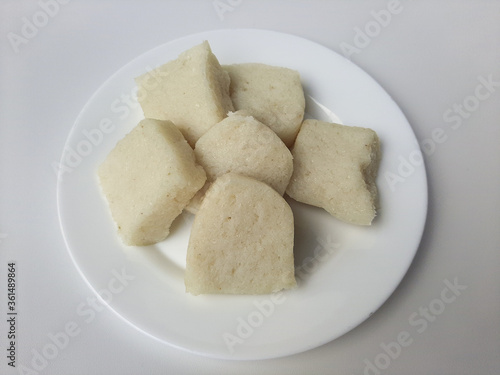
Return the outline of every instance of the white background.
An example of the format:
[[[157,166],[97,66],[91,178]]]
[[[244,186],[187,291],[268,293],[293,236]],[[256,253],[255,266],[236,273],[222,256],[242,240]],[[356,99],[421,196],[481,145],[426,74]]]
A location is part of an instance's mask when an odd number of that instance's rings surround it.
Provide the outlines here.
[[[461,127],[453,130],[443,117],[456,104],[473,103],[480,76],[500,83],[500,1],[402,1],[402,11],[351,58],[383,86],[403,110],[420,141],[431,138],[435,129],[443,128],[447,139],[425,155],[429,186],[428,218],[421,245],[409,272],[389,300],[366,322],[333,342],[301,354],[274,360],[244,362],[213,360],[185,353],[148,338],[107,310],[99,311],[91,322],[82,324],[76,308],[94,295],[77,272],[64,245],[58,221],[56,201],[56,176],[50,164],[60,158],[66,138],[76,117],[91,95],[109,76],[132,59],[154,47],[184,35],[207,30],[238,27],[270,29],[302,36],[341,53],[342,42],[355,46],[356,27],[363,29],[375,18],[371,12],[388,8],[387,1],[220,1],[231,4],[231,10],[218,14],[212,1],[73,1],[61,6],[36,35],[14,49],[8,33],[22,35],[23,17],[30,19],[41,9],[37,1],[1,1],[0,6],[0,328],[0,374],[27,373],[6,366],[7,261],[17,261],[18,314],[17,319],[17,364],[31,369],[34,355],[50,343],[50,335],[62,331],[70,321],[79,321],[80,332],[36,373],[51,374],[237,374],[367,374],[495,374],[500,372],[500,146],[500,87],[492,87],[490,96],[460,117]],[[441,299],[446,279],[467,287],[419,333],[409,317]],[[372,363],[383,352],[382,345],[394,341],[403,330],[409,332],[412,342],[383,370],[366,370],[366,360]]]

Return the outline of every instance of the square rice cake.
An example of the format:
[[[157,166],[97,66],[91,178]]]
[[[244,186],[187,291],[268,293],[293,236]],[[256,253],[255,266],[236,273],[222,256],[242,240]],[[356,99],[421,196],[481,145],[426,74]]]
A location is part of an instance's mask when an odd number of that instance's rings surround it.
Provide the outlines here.
[[[175,125],[171,122],[151,119],[144,119],[116,145],[98,169],[98,175],[102,190],[106,198],[113,218],[118,228],[119,235],[126,245],[149,245],[160,241],[167,237],[171,224],[206,181],[206,175],[202,167],[195,163],[194,152]]]
[[[271,129],[247,114],[243,111],[230,113],[229,116],[214,126],[197,141],[194,151],[198,163],[204,167],[207,175],[207,185],[218,177],[228,172],[232,172],[251,177],[266,183],[276,190],[279,194],[283,195],[288,184],[293,171],[293,162],[291,152],[281,140]],[[188,211],[195,213],[202,199],[205,188],[201,190],[187,207]]]
[[[257,63],[243,63],[222,66],[229,74],[231,82],[230,87],[230,94],[235,110],[246,110],[251,115],[272,129],[288,147],[292,146],[303,119],[305,108],[305,99],[299,73],[294,70],[286,68]]]
[[[294,169],[292,177],[286,191],[289,196],[300,202],[323,208],[331,214],[339,219],[349,223],[364,225],[370,225],[376,214],[377,200],[377,192],[376,179],[380,156],[380,148],[378,136],[375,131],[367,128],[348,126],[314,120],[304,120],[292,150],[294,161]]]
[[[209,188],[193,223],[187,251],[185,279],[186,291],[194,295],[203,294],[265,294],[296,287],[293,250],[294,238],[294,226],[293,215],[290,207],[283,197],[268,185],[255,179],[233,173],[228,173],[218,178]]]
[[[197,139],[215,124],[222,120],[233,107],[229,94],[229,87],[230,81],[228,73],[221,67],[208,42],[204,42],[180,54],[178,58],[140,76],[136,80],[138,87],[138,100],[143,110],[145,117],[163,120],[170,120],[178,127],[193,148]]]

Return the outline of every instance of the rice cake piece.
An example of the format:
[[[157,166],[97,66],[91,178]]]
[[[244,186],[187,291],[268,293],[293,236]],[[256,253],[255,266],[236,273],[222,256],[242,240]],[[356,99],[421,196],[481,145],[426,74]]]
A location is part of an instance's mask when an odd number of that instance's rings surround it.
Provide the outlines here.
[[[193,148],[197,139],[215,124],[222,120],[233,107],[229,94],[229,88],[230,82],[228,73],[221,67],[208,42],[204,42],[180,54],[178,58],[142,75],[135,80],[138,86],[138,100],[143,110],[145,117],[173,121]]]
[[[243,111],[230,113],[229,116],[214,126],[197,141],[194,151],[198,163],[204,167],[207,175],[207,185],[218,177],[229,172],[233,172],[257,179],[268,184],[283,196],[293,171],[293,162],[291,152],[275,133],[271,129],[247,114]],[[188,211],[195,213],[203,198],[203,189],[193,199],[187,207]]]
[[[293,161],[291,152],[275,133],[261,122],[241,111],[233,113],[213,127],[199,139],[195,146],[194,151],[197,162],[204,167],[209,181],[213,181],[218,177],[229,172],[233,172],[257,179],[273,187],[279,194],[283,195],[288,184],[293,171]]]
[[[209,189],[194,220],[187,250],[185,281],[186,291],[194,295],[205,294],[265,294],[295,287],[293,247],[294,241],[294,226],[292,210],[284,198],[268,185],[255,179],[229,172],[215,181]]]
[[[380,148],[378,136],[375,131],[367,128],[348,126],[314,120],[305,120],[296,139],[292,152],[294,159],[294,171],[289,185],[286,191],[289,196],[300,202],[323,208],[332,215],[345,222],[362,225],[370,225],[376,214],[377,198],[377,192],[376,179],[380,156]]]
[[[107,199],[112,216],[117,225],[119,236],[126,245],[149,245],[160,241],[167,237],[171,224],[199,189],[204,185],[206,178],[203,168],[195,163],[194,152],[175,125],[171,122],[151,119],[144,119],[116,145],[98,169],[98,175],[103,193]]]
[[[292,146],[298,132],[304,116],[305,106],[305,99],[299,73],[295,70],[258,63],[243,63],[222,66],[229,74],[231,82],[230,87],[230,94],[235,110],[247,110],[250,114],[273,130],[288,147]]]

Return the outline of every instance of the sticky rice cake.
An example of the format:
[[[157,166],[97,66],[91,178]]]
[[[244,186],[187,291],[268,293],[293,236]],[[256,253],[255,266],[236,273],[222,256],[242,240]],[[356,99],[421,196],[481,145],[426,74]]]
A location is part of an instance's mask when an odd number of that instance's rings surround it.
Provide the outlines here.
[[[149,245],[162,240],[168,235],[171,224],[198,190],[205,184],[206,176],[203,167],[196,165],[193,151],[173,122],[150,119],[144,119],[116,145],[98,169],[98,175],[103,193],[107,199],[112,216],[117,225],[119,235],[126,245]]]
[[[214,126],[197,141],[194,151],[197,161],[206,171],[208,184],[225,173],[232,172],[251,177],[266,183],[276,190],[279,194],[283,195],[288,184],[293,171],[293,163],[292,156],[288,148],[271,129],[242,111],[240,112],[232,113],[226,118]],[[194,198],[187,207],[188,211],[195,213],[203,197],[204,192],[202,189]]]
[[[266,294],[296,286],[293,254],[294,232],[293,213],[284,198],[268,185],[252,178],[232,173],[228,173],[215,181],[209,189],[194,220],[188,246],[186,262],[185,281],[186,291],[194,295],[203,294]]]
[[[220,65],[216,57],[212,52],[209,43],[206,41],[178,55],[177,59],[169,62],[137,78],[136,82],[138,86],[138,100],[143,110],[145,117],[172,121],[181,131],[192,147],[201,135],[205,133],[210,127],[222,120],[233,107],[229,94],[229,86],[230,82],[228,74]]]
[[[229,74],[231,82],[230,87],[230,94],[235,110],[243,109],[273,130],[288,147],[292,146],[303,119],[305,107],[305,99],[299,73],[291,69],[256,63],[245,63],[241,64],[227,65],[222,66]]]
[[[292,177],[286,191],[289,196],[298,201],[323,208],[335,217],[346,222],[363,225],[370,225],[376,214],[377,198],[376,176],[378,171],[380,146],[378,136],[373,130],[360,127],[347,126],[315,120],[304,120],[292,150],[294,161],[294,169]]]

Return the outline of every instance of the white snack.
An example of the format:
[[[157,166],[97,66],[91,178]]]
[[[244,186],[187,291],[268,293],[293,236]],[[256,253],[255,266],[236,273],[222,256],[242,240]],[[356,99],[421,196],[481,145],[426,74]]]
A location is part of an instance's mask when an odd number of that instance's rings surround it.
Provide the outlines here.
[[[279,194],[283,195],[290,180],[293,170],[293,163],[292,156],[288,148],[272,130],[243,111],[232,113],[226,118],[214,126],[197,141],[194,151],[198,163],[204,167],[207,175],[207,185],[218,177],[228,172],[232,172],[251,177],[266,183],[276,190]],[[195,213],[203,197],[205,188],[197,194],[187,208],[191,212]]]
[[[377,198],[376,176],[378,171],[380,146],[378,136],[373,130],[366,128],[347,126],[314,120],[305,120],[296,139],[292,152],[294,159],[294,171],[286,192],[289,196],[298,201],[323,208],[331,214],[339,219],[353,224],[370,225],[376,214]]]
[[[288,147],[292,146],[303,119],[305,107],[305,99],[299,73],[291,69],[256,63],[239,64],[222,66],[229,74],[231,80],[230,93],[235,110],[246,110],[251,115],[272,129]]]
[[[215,181],[208,190],[199,210],[194,219],[187,252],[185,279],[186,291],[194,295],[222,293],[229,294],[264,294],[295,287],[293,248],[294,238],[294,230],[293,215],[291,209],[283,197],[266,184],[254,179],[229,172]]]
[[[226,116],[228,111],[233,111],[233,106],[229,94],[229,77],[227,72],[223,70],[213,53],[207,41],[180,54],[178,58],[136,78],[136,82],[138,86],[138,99],[146,118],[152,118],[172,121],[181,131],[192,147],[200,136]]]
[[[148,245],[163,240],[169,233],[170,225],[206,181],[206,176],[202,166],[196,165],[193,151],[173,122],[150,119],[144,119],[116,145],[99,168],[98,174],[103,192],[107,199],[112,216],[117,225],[119,234],[126,245]]]

